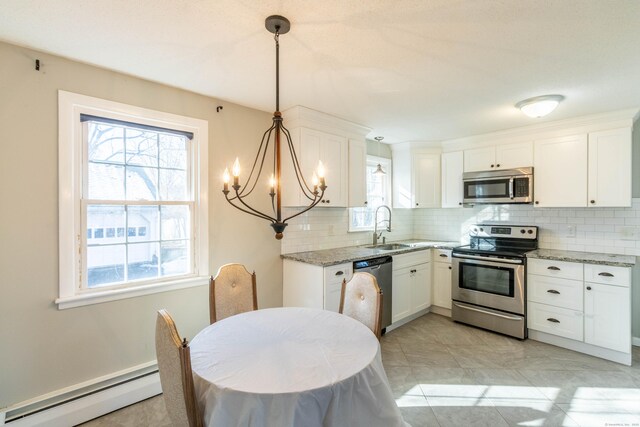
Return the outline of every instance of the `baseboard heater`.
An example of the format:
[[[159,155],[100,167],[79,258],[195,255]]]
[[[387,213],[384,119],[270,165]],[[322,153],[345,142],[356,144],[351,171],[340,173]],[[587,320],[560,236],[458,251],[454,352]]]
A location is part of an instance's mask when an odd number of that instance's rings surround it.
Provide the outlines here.
[[[61,427],[82,423],[161,393],[157,363],[155,361],[135,367],[60,390],[7,408],[0,418],[0,424],[12,427],[34,426]]]

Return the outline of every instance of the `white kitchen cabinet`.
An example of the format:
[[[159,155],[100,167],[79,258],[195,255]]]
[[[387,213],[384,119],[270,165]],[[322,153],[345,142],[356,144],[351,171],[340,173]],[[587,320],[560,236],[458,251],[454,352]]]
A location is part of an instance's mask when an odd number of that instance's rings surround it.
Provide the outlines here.
[[[527,298],[528,303],[527,324],[531,338],[627,364],[631,364],[631,303],[630,286],[632,282],[630,267],[623,267],[537,259],[529,259],[528,263]]]
[[[352,262],[326,267],[285,259],[283,263],[283,307],[308,307],[338,312],[343,279],[349,281],[353,274]]]
[[[509,169],[521,167],[530,167],[533,163],[533,146],[532,142],[524,142],[522,143],[504,144],[495,146],[483,147],[475,149],[469,149],[464,151],[464,172],[468,172],[483,171],[501,169]]]
[[[392,157],[393,165],[393,208],[423,208],[440,207],[441,186],[440,161],[440,153],[426,152],[405,144],[397,144],[392,147],[393,153]]]
[[[587,191],[587,134],[567,136],[534,141],[534,207],[586,207]]]
[[[441,307],[451,309],[451,264],[446,262],[439,262],[434,258],[433,269],[433,305]]]
[[[462,177],[464,165],[464,159],[462,151],[443,153],[441,157],[441,172],[442,188],[441,197],[442,199],[441,208],[455,208],[462,207],[463,203],[463,186]]]
[[[588,137],[588,198],[590,207],[626,207],[631,206],[632,139],[630,127],[590,133]]]
[[[393,268],[392,279],[393,287],[392,310],[392,324],[409,316],[427,308],[431,305],[431,263],[429,262],[430,250],[426,250],[393,256]]]
[[[367,195],[366,170],[367,156],[367,148],[365,140],[357,139],[349,139],[348,145],[349,149],[348,157],[349,161],[348,175],[349,179],[348,186],[348,207],[364,207],[368,204]]]
[[[584,301],[584,313],[585,317],[584,328],[584,339],[586,343],[626,353],[631,352],[631,333],[630,310],[631,306],[630,295],[630,288],[626,287],[585,282]]]

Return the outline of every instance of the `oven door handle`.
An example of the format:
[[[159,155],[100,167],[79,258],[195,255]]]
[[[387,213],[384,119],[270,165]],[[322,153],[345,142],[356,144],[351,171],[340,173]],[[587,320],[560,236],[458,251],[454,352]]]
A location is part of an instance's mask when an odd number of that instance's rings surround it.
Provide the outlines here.
[[[453,258],[469,259],[483,261],[503,263],[512,264],[523,264],[522,260],[515,260],[499,258],[491,258],[487,257],[462,254],[453,254]]]
[[[514,320],[519,321],[523,320],[523,316],[512,316],[498,313],[492,310],[491,311],[485,310],[480,309],[475,307],[453,301],[454,305],[460,308],[469,310],[485,314],[487,314],[503,318],[510,320]]]

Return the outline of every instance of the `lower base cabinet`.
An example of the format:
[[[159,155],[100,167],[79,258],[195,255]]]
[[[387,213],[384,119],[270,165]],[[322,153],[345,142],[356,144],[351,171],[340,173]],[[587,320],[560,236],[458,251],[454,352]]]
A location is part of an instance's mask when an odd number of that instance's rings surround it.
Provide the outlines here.
[[[448,262],[438,262],[435,258],[433,265],[433,305],[451,310],[451,275],[452,277],[451,264]]]
[[[352,263],[347,263],[325,267],[289,260],[283,260],[283,307],[306,307],[330,310],[335,312],[339,311],[339,306],[343,280],[349,281],[353,274]]]
[[[564,341],[567,347],[612,360],[618,361],[625,360],[631,361],[631,268],[614,266],[565,262],[556,262],[545,260],[531,259],[527,262],[529,267],[528,284],[528,302],[527,325],[530,331],[537,331],[572,341]]]
[[[428,308],[431,304],[431,264],[429,261],[430,251],[426,250],[393,256],[393,274],[392,279],[393,287],[392,310],[392,323],[399,321],[415,313]]]

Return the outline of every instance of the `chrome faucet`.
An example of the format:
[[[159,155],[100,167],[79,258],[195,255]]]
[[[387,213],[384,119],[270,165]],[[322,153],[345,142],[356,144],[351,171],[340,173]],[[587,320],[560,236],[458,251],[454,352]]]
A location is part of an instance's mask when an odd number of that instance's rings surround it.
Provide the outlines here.
[[[386,231],[391,233],[391,209],[386,205],[381,205],[376,209],[374,219],[375,224],[374,228],[373,239],[373,244],[375,247],[378,243],[378,239],[382,237],[382,233],[386,230],[381,230],[378,234],[378,227],[379,223],[377,217],[378,219],[378,212],[381,208],[385,208],[389,214],[388,219],[380,221],[380,223],[386,222],[387,226]],[[385,241],[385,239],[383,236],[383,245]]]

